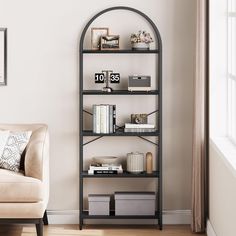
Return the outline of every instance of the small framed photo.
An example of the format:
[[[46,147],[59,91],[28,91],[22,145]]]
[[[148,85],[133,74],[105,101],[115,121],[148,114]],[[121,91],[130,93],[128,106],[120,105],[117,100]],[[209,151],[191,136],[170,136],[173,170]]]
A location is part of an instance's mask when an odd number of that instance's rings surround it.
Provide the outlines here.
[[[7,29],[5,28],[0,28],[0,86],[6,85],[7,83]]]
[[[91,28],[91,48],[94,50],[99,50],[100,48],[100,44],[101,40],[100,42],[102,36],[107,36],[109,33],[109,28],[103,27],[101,28]]]
[[[111,49],[109,50],[119,49],[119,35],[108,35],[106,36],[102,36],[101,39],[101,50],[107,50]]]

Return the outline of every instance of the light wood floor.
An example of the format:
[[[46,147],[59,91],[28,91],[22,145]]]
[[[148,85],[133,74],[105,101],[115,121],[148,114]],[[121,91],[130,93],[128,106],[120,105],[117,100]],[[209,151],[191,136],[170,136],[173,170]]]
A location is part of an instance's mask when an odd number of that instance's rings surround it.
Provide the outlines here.
[[[190,226],[164,226],[162,231],[151,226],[136,227],[132,226],[133,227],[125,226],[99,226],[95,225],[91,226],[85,226],[83,230],[80,232],[78,225],[51,225],[44,227],[44,236],[193,236],[190,230]],[[7,225],[0,225],[0,236],[36,236],[35,227],[31,226]],[[200,235],[205,236],[205,233]]]

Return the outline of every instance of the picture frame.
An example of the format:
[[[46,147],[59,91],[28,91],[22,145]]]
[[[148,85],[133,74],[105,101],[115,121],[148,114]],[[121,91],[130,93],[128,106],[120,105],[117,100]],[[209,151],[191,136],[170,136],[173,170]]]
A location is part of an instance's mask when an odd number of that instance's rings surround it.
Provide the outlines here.
[[[100,48],[100,42],[101,36],[105,36],[109,34],[109,28],[107,27],[103,27],[97,28],[93,27],[92,29],[91,27],[91,49],[94,50],[99,50]]]
[[[0,86],[3,86],[7,85],[7,28],[0,28]]]
[[[104,50],[114,50],[119,49],[120,36],[118,35],[108,35],[106,36],[101,36],[101,48],[99,49]]]

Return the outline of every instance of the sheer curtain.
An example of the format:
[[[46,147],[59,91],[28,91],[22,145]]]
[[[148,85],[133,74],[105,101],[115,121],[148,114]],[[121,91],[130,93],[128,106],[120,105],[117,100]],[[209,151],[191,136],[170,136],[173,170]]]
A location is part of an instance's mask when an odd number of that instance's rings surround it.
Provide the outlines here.
[[[207,71],[207,38],[208,32],[207,22],[208,0],[197,0],[196,31],[196,51],[195,70],[194,93],[194,110],[193,133],[193,150],[192,173],[192,222],[191,226],[193,232],[204,232],[205,228],[207,208],[207,151],[208,122],[207,113],[208,115],[207,90],[208,85],[207,78],[208,80]]]

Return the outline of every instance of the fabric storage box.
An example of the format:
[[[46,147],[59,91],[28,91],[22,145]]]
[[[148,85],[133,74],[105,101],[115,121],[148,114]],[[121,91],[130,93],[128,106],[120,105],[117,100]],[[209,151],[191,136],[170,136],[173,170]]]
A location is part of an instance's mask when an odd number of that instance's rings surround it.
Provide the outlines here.
[[[115,215],[155,215],[155,203],[156,201],[155,192],[115,192]]]
[[[110,211],[110,195],[98,194],[90,194],[88,195],[89,211],[89,215],[109,215]]]

